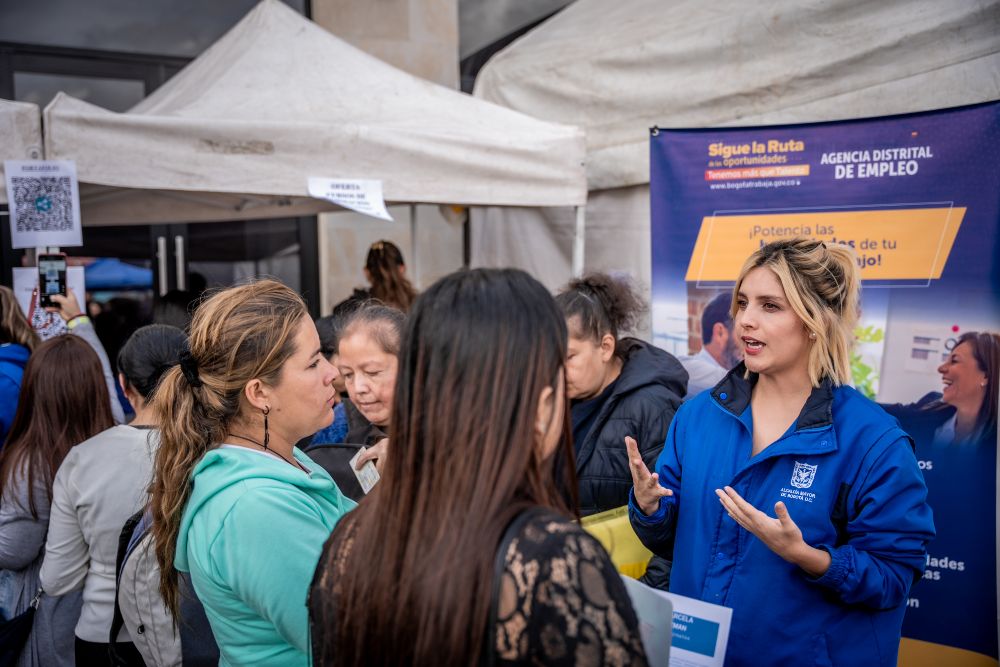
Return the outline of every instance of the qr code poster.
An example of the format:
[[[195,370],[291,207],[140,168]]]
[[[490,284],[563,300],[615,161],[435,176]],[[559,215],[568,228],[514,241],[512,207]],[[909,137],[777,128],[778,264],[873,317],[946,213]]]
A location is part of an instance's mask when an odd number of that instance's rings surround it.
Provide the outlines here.
[[[82,239],[78,184],[74,161],[32,161],[10,160],[4,162],[4,167],[9,206],[12,245],[13,249],[53,246],[69,247],[82,245]]]

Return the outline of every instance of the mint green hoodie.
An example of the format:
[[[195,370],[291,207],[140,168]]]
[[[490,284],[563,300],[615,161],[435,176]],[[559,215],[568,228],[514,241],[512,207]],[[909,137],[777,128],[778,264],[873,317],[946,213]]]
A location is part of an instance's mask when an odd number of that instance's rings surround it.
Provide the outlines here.
[[[176,569],[190,573],[194,587],[204,607],[220,650],[220,665],[308,665],[310,652],[306,601],[308,590],[324,543],[341,516],[356,505],[341,493],[329,474],[296,448],[293,455],[312,472],[308,475],[271,455],[240,447],[220,447],[205,454],[192,473],[193,488],[182,517],[175,558]]]

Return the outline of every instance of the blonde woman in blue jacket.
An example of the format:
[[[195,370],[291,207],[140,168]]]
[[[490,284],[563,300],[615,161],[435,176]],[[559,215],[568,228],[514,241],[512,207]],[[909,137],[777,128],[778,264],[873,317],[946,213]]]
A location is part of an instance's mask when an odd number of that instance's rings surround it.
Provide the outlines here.
[[[190,350],[164,377],[153,402],[162,431],[154,469],[151,501],[153,532],[164,600],[176,617],[179,603],[177,571],[189,572],[218,644],[221,665],[307,665],[309,661],[307,593],[322,546],[339,518],[355,504],[342,495],[330,475],[293,446],[297,441],[329,425],[333,416],[335,370],[321,353],[320,338],[300,296],[279,282],[265,280],[221,291],[199,306],[190,325]]]
[[[858,311],[859,274],[853,253],[846,247],[798,239],[767,244],[748,258],[736,282],[733,301],[734,333],[741,340],[744,360],[715,387],[684,404],[675,417],[653,474],[644,466],[633,441],[628,442],[634,485],[629,507],[632,524],[640,538],[654,553],[663,551],[676,539],[670,591],[733,608],[726,665],[865,665],[896,666],[902,620],[911,586],[923,575],[927,543],[935,535],[926,487],[914,455],[912,442],[891,416],[850,387],[849,353]]]

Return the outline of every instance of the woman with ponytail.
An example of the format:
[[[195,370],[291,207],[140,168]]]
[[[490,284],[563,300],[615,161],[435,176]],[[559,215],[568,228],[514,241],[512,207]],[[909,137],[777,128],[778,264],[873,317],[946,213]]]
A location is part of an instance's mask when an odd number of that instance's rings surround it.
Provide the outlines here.
[[[397,308],[405,313],[410,307],[416,296],[416,291],[406,276],[406,268],[402,254],[398,246],[387,240],[380,240],[371,245],[366,258],[364,273],[371,286],[368,296],[390,306]]]
[[[299,294],[276,281],[264,280],[220,291],[199,306],[190,326],[189,350],[181,355],[180,363],[165,373],[153,402],[161,432],[151,489],[152,530],[159,567],[163,599],[176,617],[179,606],[178,571],[188,572],[208,616],[224,665],[265,664],[308,665],[309,653],[306,599],[311,576],[325,539],[343,514],[355,505],[343,496],[329,475],[293,446],[297,441],[331,424],[335,371],[322,354],[318,333]]]
[[[623,448],[624,438],[629,435],[642,443],[642,458],[651,466],[661,451],[668,427],[684,396],[688,375],[677,359],[668,353],[641,340],[623,336],[634,324],[645,306],[627,282],[602,273],[594,273],[570,282],[556,298],[566,320],[569,336],[567,361],[567,395],[571,402],[576,469],[580,492],[580,511],[583,516],[626,505],[632,484],[627,455]]]
[[[734,334],[741,341],[744,358],[719,384],[687,401],[676,414],[654,472],[649,472],[633,440],[628,443],[634,484],[629,517],[638,536],[655,554],[673,553],[670,591],[733,608],[726,665],[896,665],[902,622],[912,584],[923,576],[927,545],[935,533],[925,485],[910,439],[891,416],[850,386],[850,350],[858,314],[860,278],[855,254],[846,246],[797,239],[771,242],[749,256],[733,289]]]

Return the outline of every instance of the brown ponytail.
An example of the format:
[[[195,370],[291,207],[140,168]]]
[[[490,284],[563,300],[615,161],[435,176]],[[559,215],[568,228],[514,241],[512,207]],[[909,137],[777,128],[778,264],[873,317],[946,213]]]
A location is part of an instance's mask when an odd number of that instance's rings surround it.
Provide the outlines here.
[[[273,384],[278,381],[282,365],[294,352],[294,337],[298,325],[308,313],[300,295],[277,281],[265,280],[220,291],[203,303],[196,311],[190,327],[189,351],[181,363],[165,373],[152,402],[161,428],[151,487],[152,530],[160,573],[160,590],[166,604],[176,618],[179,605],[177,576],[174,559],[183,511],[190,494],[192,472],[204,454],[222,443],[230,426],[241,417],[243,388],[255,377]]]
[[[369,250],[366,260],[365,268],[368,272],[372,286],[371,297],[405,312],[409,309],[416,297],[416,291],[410,282],[403,274],[401,270],[405,265],[400,249],[390,241],[382,240],[373,244]]]

